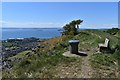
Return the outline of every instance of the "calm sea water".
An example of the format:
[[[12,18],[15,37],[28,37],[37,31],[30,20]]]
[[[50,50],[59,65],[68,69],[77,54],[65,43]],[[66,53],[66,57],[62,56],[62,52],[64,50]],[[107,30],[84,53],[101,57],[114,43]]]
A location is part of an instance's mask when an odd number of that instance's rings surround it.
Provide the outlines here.
[[[11,38],[28,38],[32,37],[39,38],[51,38],[57,36],[61,36],[60,32],[58,30],[60,29],[56,29],[50,28],[52,29],[2,29],[2,40],[5,40]]]

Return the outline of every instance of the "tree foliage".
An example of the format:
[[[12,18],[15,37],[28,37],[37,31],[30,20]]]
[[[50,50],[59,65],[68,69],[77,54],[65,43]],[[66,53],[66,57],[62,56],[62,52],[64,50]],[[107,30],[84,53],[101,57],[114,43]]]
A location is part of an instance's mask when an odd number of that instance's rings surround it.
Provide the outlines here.
[[[79,25],[84,21],[79,19],[78,20],[74,20],[72,21],[68,24],[67,24],[64,26],[63,27],[64,30],[62,34],[65,35],[74,35],[78,34]]]

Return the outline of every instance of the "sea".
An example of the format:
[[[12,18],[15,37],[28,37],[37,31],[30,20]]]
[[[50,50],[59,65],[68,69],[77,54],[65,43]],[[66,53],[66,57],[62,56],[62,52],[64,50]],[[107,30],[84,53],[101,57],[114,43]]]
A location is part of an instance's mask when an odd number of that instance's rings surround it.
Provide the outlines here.
[[[12,39],[21,38],[31,38],[31,37],[44,39],[51,38],[58,36],[61,36],[60,29],[58,28],[2,28],[2,32],[1,30],[2,34],[2,40]]]
[[[0,40],[14,39],[19,38],[32,38],[30,37],[45,39],[51,38],[59,36],[61,36],[61,33],[60,32],[64,30],[61,28],[1,28],[0,30],[0,34],[2,31],[2,35],[0,35]],[[85,28],[81,28],[78,30],[87,30]],[[107,28],[101,28],[103,29],[98,29],[101,30],[107,30]]]

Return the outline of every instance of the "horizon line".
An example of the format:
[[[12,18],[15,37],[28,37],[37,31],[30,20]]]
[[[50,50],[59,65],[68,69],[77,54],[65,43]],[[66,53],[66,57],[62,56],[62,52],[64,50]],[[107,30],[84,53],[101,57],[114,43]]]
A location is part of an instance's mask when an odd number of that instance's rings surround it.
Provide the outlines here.
[[[3,27],[0,29],[63,29],[63,27],[56,27],[44,28],[37,28],[27,27],[23,28],[17,27]],[[120,28],[118,27],[110,27],[112,28],[108,27],[109,28],[106,27],[104,28],[78,28],[81,29],[109,29],[116,28]]]

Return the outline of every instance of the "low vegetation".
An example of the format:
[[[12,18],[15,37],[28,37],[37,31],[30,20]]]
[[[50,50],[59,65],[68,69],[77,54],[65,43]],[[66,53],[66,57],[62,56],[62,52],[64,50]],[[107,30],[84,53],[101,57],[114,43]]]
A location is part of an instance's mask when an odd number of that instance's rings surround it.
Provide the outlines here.
[[[81,57],[66,57],[62,55],[65,52],[69,50],[69,45],[68,40],[73,39],[81,40],[80,41],[79,46],[79,50],[82,51],[88,52],[88,54],[91,54],[90,59],[93,72],[93,76],[91,77],[98,78],[108,78],[106,77],[113,78],[118,77],[118,71],[119,73],[118,67],[119,69],[118,63],[120,59],[120,46],[118,43],[120,42],[119,38],[113,35],[103,31],[99,30],[82,30],[84,31],[79,31],[77,35],[73,36],[69,35],[64,35],[60,37],[57,37],[49,39],[46,41],[42,43],[39,44],[41,44],[39,48],[36,48],[36,50],[33,55],[25,56],[23,57],[25,58],[20,61],[15,61],[12,69],[7,69],[3,71],[3,78],[78,78],[80,77],[81,69],[81,64],[82,60]],[[97,53],[98,49],[98,44],[100,43],[104,43],[104,41],[106,37],[109,38],[110,42],[109,44],[110,48],[109,52],[101,53]],[[15,56],[16,57],[22,57],[24,53],[20,54]]]
[[[93,77],[98,78],[104,77],[107,78],[118,78],[119,76],[119,67],[120,53],[120,41],[119,37],[114,37],[114,35],[109,35],[110,43],[110,52],[98,54],[93,54],[91,57],[91,64],[94,70],[95,70],[93,76]],[[109,32],[108,30],[107,32]]]
[[[42,48],[38,48],[36,49],[36,53],[32,54],[34,55],[28,56],[24,56],[24,59],[18,62],[16,62],[14,63],[14,67],[12,69],[8,70],[4,70],[3,73],[3,77],[6,78],[30,78],[28,77],[37,78],[48,78],[61,77],[61,75],[63,75],[63,77],[66,77],[68,74],[65,75],[61,74],[66,72],[65,66],[67,68],[71,71],[69,72],[70,74],[72,70],[69,69],[74,66],[72,65],[76,63],[75,68],[73,69],[78,70],[76,69],[76,65],[80,68],[81,60],[80,58],[71,58],[65,57],[62,55],[64,51],[66,51],[65,47],[66,48],[68,47],[68,43],[66,44],[64,44],[64,40],[63,42],[61,38],[61,42],[59,39],[60,38],[55,38],[51,39],[47,41],[42,44],[44,47]],[[24,54],[25,53],[23,53],[19,55],[19,57]],[[62,69],[63,72],[60,74],[60,73]],[[14,56],[16,57],[17,56],[18,58],[18,55]],[[65,38],[64,36],[63,40],[64,38]],[[58,42],[59,40],[60,42]],[[54,44],[51,44],[52,43]],[[63,67],[65,68],[62,68]],[[80,72],[80,69],[79,70]]]
[[[95,78],[102,78],[100,77],[107,78],[117,78],[118,76],[118,60],[112,55],[114,54],[103,53],[105,54],[96,54],[92,55],[91,60],[91,64],[94,70],[95,70],[93,76]]]
[[[8,59],[17,58],[22,58],[26,56],[27,54],[28,53],[32,51],[29,50],[27,51],[25,51],[21,52],[14,56],[8,58]]]

